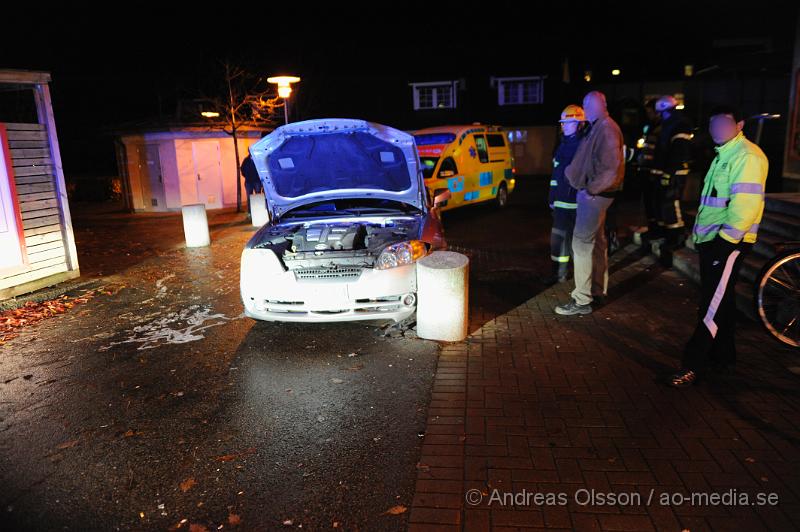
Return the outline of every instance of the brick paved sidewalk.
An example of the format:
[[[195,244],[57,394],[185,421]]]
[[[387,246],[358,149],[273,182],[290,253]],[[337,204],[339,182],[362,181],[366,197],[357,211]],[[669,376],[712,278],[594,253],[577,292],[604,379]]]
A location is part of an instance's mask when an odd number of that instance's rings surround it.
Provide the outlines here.
[[[664,386],[660,377],[674,367],[694,324],[696,288],[678,275],[653,263],[653,258],[638,258],[626,247],[612,267],[610,298],[605,307],[588,316],[562,317],[554,315],[552,306],[568,297],[569,286],[553,287],[500,317],[473,316],[472,334],[463,342],[445,345],[440,355],[418,471],[415,497],[409,514],[409,530],[638,530],[800,530],[800,473],[799,464],[800,379],[792,351],[769,339],[754,323],[745,324],[739,338],[739,373],[683,391]],[[748,507],[725,504],[699,506],[660,504],[660,494],[691,494],[778,494],[777,506]],[[488,500],[505,492],[559,498],[568,504],[503,505]],[[623,504],[579,504],[575,496],[586,497],[590,494],[617,496]],[[468,490],[478,490],[483,501],[475,506],[464,503]]]

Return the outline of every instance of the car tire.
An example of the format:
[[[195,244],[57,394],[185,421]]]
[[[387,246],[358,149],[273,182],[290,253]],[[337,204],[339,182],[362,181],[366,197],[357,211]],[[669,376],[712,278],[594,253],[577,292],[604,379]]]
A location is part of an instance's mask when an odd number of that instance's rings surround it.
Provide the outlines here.
[[[494,201],[496,207],[501,209],[507,206],[508,200],[508,192],[507,187],[505,183],[501,183],[498,189],[497,194]]]

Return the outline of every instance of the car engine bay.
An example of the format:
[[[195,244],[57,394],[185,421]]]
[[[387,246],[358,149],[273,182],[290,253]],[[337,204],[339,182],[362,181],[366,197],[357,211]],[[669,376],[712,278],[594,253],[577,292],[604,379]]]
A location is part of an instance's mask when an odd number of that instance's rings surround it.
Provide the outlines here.
[[[271,249],[288,270],[308,268],[371,267],[383,249],[390,244],[418,238],[420,218],[392,218],[378,221],[356,220],[338,221],[313,221],[298,223],[286,223],[261,229],[260,240],[251,247],[257,249]]]

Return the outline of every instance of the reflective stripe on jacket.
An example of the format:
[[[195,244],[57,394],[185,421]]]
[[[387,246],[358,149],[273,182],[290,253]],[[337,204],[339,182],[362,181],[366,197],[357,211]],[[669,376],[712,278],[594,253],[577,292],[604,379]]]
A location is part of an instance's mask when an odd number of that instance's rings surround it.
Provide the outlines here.
[[[729,242],[736,244],[742,241],[753,244],[756,240],[758,228],[764,209],[764,193],[768,169],[768,161],[762,150],[755,144],[746,139],[742,132],[725,144],[716,148],[717,154],[710,167],[704,181],[700,204],[693,231],[693,239],[695,243],[711,241],[718,235]]]

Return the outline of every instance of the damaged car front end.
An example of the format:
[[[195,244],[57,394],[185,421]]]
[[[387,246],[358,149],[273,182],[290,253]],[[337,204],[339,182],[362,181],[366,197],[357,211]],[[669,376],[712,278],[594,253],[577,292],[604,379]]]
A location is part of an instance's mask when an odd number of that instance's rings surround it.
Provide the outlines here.
[[[260,320],[317,322],[382,319],[398,322],[412,315],[416,307],[416,261],[432,251],[446,246],[437,209],[428,205],[414,140],[411,135],[383,125],[352,119],[321,119],[290,124],[277,129],[252,146],[250,151],[264,186],[270,221],[251,238],[242,254],[240,285],[246,315]]]

